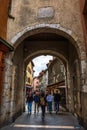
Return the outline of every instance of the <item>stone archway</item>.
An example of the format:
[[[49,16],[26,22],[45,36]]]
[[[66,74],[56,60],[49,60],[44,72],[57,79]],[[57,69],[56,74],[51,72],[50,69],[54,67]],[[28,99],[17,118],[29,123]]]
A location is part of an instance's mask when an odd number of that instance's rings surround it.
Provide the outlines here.
[[[15,46],[19,46],[17,45],[21,43],[21,41],[22,41],[29,36],[42,32],[48,32],[46,31],[50,32],[48,31],[53,32],[56,34],[62,35],[63,36],[69,39],[72,43],[72,45],[73,43],[76,48],[77,48],[77,52],[79,47],[80,49],[81,44],[80,46],[77,35],[75,35],[75,34],[72,30],[62,27],[61,24],[38,24],[40,25],[30,26],[32,27],[27,27],[23,30],[17,34],[11,39],[11,43]]]
[[[74,113],[74,112],[79,116],[81,116],[81,110],[80,112],[81,102],[81,96],[79,91],[78,94],[77,92],[78,96],[77,99],[76,99],[78,104],[75,104],[77,103],[73,102],[74,96],[72,96],[77,93],[75,93],[73,94],[72,91],[74,92],[74,88],[78,89],[78,90],[82,91],[81,88],[82,88],[84,84],[81,84],[82,80],[82,77],[84,81],[85,79],[85,77],[83,78],[85,72],[86,68],[86,66],[84,67],[85,61],[86,63],[84,47],[81,45],[79,43],[78,39],[72,31],[64,28],[59,24],[40,24],[42,25],[37,25],[32,27],[28,27],[21,32],[16,35],[11,41],[15,48],[15,50],[13,56],[13,62],[12,81],[12,92],[14,96],[12,96],[11,101],[13,104],[11,113],[12,117],[16,118],[19,115],[23,112],[24,105],[24,79],[25,69],[24,65],[26,61],[27,62],[38,55],[44,54],[48,54],[57,56],[58,57],[66,64],[67,76],[67,83],[68,95],[68,99],[67,106],[70,111]],[[43,37],[45,38],[45,34],[49,37],[53,36],[53,41],[50,41],[50,37],[49,39],[45,39],[45,42],[43,41]],[[37,41],[31,40],[35,38],[37,39]],[[73,80],[75,79],[75,84],[73,84]],[[38,41],[40,35],[41,39]],[[78,111],[74,109],[77,107]],[[79,105],[77,106],[74,107],[74,105]],[[80,101],[78,101],[79,100],[78,98],[80,98]],[[72,86],[75,85],[75,87]],[[56,38],[56,42],[55,40]],[[81,79],[81,83],[80,81]]]

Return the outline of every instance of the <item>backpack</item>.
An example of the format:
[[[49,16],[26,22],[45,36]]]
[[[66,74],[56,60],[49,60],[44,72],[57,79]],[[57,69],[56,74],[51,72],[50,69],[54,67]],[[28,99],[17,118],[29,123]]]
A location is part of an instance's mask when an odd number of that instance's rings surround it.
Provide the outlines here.
[[[45,101],[44,97],[41,97],[40,100],[40,105],[45,105]]]
[[[34,97],[34,101],[37,103],[39,103],[39,99],[40,101],[39,96],[35,95]]]

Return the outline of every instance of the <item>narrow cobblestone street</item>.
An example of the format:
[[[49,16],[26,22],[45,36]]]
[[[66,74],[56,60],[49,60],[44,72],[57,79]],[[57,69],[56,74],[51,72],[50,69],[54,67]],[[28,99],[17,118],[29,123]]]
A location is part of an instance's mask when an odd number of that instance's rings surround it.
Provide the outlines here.
[[[35,129],[33,130],[38,130],[38,129],[42,130],[46,130],[50,129],[55,130],[84,130],[79,124],[77,120],[71,113],[67,112],[65,112],[61,110],[58,114],[54,114],[56,113],[54,112],[51,114],[50,115],[47,111],[44,119],[45,120],[42,120],[41,115],[41,111],[39,111],[39,113],[34,114],[34,110],[31,115],[27,113],[27,110],[24,114],[23,112],[23,115],[18,118],[17,119],[15,122],[1,129],[0,130],[27,130],[27,129],[31,130]]]

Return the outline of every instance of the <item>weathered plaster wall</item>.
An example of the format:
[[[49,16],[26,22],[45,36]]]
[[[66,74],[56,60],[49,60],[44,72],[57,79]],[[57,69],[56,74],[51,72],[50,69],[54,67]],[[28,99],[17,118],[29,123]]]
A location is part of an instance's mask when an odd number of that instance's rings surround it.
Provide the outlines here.
[[[46,1],[39,0],[33,1],[35,0],[20,0],[22,1],[14,0],[16,1],[12,1],[12,7],[11,14],[16,18],[13,20],[9,19],[8,24],[8,40],[10,41],[17,33],[21,31],[25,28],[29,26],[32,26],[44,23],[52,24],[53,23],[57,23],[61,24],[61,26],[67,29],[69,29],[73,31],[78,38],[79,38],[80,42],[83,42],[83,37],[81,23],[80,11],[79,0],[56,0],[44,0]],[[44,13],[45,13],[49,14],[45,16]],[[80,43],[79,43],[77,44],[82,44]]]

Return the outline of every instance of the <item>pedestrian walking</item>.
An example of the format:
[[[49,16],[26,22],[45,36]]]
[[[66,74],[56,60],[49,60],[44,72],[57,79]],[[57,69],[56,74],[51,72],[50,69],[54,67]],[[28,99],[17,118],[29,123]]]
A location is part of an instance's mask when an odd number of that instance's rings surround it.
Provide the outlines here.
[[[48,111],[48,104],[46,99],[46,111]],[[47,90],[45,96],[47,99],[48,93],[48,91]]]
[[[46,102],[46,98],[44,92],[42,92],[40,96],[40,103],[42,114],[42,119],[44,119],[45,115],[45,110]]]
[[[56,112],[57,114],[59,110],[60,99],[61,101],[61,96],[58,91],[57,89],[55,96],[54,94],[54,99]]]
[[[27,101],[28,113],[30,113],[31,115],[32,109],[33,96],[31,92],[27,95]]]
[[[34,97],[34,113],[39,112],[39,106],[40,100],[40,96],[38,91],[36,91]]]
[[[54,99],[54,96],[50,93],[52,92],[48,92],[48,94],[46,98],[48,104],[48,108],[50,115],[52,112],[52,103]]]

